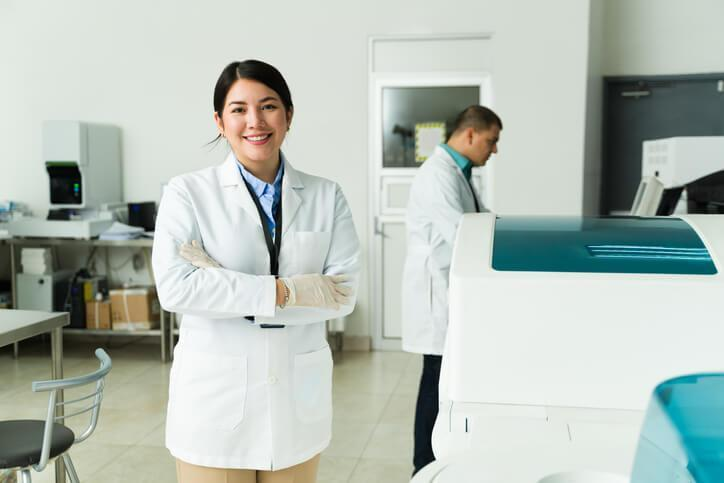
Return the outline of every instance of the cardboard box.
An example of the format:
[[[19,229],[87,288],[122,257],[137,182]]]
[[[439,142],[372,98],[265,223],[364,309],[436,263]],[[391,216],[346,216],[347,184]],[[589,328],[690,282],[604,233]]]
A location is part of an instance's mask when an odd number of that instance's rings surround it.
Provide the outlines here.
[[[86,329],[111,329],[111,304],[110,300],[104,300],[100,301],[96,301],[86,302]]]
[[[160,317],[160,307],[154,287],[141,287],[137,288],[115,289],[110,291],[112,327],[115,330],[145,330],[158,328]]]

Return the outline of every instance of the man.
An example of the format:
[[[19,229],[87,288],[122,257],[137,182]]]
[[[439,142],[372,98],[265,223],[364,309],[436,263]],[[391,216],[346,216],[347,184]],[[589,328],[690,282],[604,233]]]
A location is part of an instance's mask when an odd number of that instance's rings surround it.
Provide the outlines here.
[[[448,300],[449,270],[457,227],[464,213],[486,211],[474,192],[470,180],[473,166],[484,166],[491,154],[496,153],[502,122],[494,112],[486,107],[474,105],[463,110],[456,119],[453,131],[446,144],[440,144],[420,168],[412,184],[407,211],[407,255],[403,276],[402,302],[403,330],[403,350],[423,355],[423,368],[417,401],[414,432],[414,474],[434,459],[431,443],[432,430],[438,411],[438,386],[442,356],[448,321]]]

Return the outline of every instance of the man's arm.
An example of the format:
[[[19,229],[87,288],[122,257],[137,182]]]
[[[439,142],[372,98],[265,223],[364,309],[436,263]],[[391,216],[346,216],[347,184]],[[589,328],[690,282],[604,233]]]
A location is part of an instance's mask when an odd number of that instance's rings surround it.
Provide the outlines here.
[[[424,212],[429,224],[428,244],[430,249],[428,269],[433,277],[443,277],[447,284],[449,268],[451,263],[453,247],[458,226],[464,212],[461,189],[466,189],[460,181],[459,174],[452,168],[444,167],[428,174],[429,183],[424,183],[418,195],[419,210]]]

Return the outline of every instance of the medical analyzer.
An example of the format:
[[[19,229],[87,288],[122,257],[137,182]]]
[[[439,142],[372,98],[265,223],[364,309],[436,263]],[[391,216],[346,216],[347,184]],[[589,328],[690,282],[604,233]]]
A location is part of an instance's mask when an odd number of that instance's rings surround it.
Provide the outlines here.
[[[642,178],[633,202],[631,214],[641,216],[665,215],[689,213],[693,214],[700,213],[715,214],[724,213],[724,136],[692,136],[690,137],[676,137],[643,141],[642,146]]]
[[[419,473],[413,481],[462,482],[538,481],[559,471],[596,470],[601,479],[589,481],[622,481],[630,474],[644,412],[651,392],[660,382],[680,375],[724,370],[722,309],[724,305],[721,265],[724,254],[724,215],[640,218],[636,217],[587,218],[583,217],[497,217],[491,213],[464,215],[457,236],[450,276],[450,317],[440,381],[440,409],[432,440],[437,460]]]
[[[24,237],[46,237],[89,238],[97,236],[111,226],[114,215],[107,209],[108,205],[122,201],[120,128],[114,126],[74,121],[44,121],[42,127],[42,160],[48,179],[50,208],[47,218],[21,218],[8,223],[10,235]]]

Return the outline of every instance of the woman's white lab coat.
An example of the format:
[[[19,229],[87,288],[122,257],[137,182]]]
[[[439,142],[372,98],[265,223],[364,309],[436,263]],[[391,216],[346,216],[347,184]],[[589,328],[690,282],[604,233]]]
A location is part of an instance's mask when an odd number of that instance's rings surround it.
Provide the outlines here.
[[[277,309],[275,279],[269,273],[269,257],[258,212],[242,180],[233,152],[223,164],[173,178],[165,188],[157,219],[153,251],[153,266],[160,302],[166,310],[184,314],[171,371],[165,445],[175,457],[192,464],[213,467],[275,470],[301,463],[323,450],[331,439],[332,395],[332,357],[326,341],[325,320],[350,314],[354,304],[334,310],[292,307]],[[337,183],[296,171],[287,160],[282,185],[282,237],[279,261],[280,276],[311,273],[352,275],[350,286],[356,291],[359,262],[359,244],[348,205]],[[197,269],[178,255],[179,244],[196,239],[223,268]],[[285,328],[260,328],[261,323],[284,324]],[[249,315],[257,317],[255,323],[243,318]]]
[[[407,210],[407,251],[403,274],[402,301],[402,349],[412,353],[442,355],[448,325],[448,300],[449,272],[457,227],[463,214],[475,211],[475,199],[471,188],[462,171],[447,151],[438,146],[417,172],[411,187]],[[480,211],[486,211],[480,203]]]

